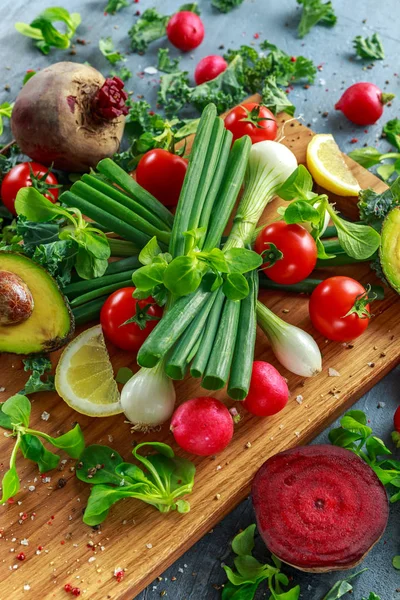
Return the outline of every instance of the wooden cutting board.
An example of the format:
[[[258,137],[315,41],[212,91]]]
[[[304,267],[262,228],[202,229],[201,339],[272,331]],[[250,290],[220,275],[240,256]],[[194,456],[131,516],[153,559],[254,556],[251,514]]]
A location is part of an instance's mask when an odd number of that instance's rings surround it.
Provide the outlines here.
[[[284,370],[276,361],[262,332],[258,332],[256,358],[273,363],[288,379],[291,396],[286,408],[275,417],[260,419],[245,414],[239,404],[228,399],[224,390],[214,395],[244,413],[229,447],[216,458],[195,458],[197,469],[195,488],[190,497],[191,511],[187,515],[163,514],[135,500],[123,500],[116,505],[101,528],[95,531],[81,522],[90,487],[76,479],[73,470],[74,461],[68,460],[60,470],[49,473],[48,479],[41,479],[34,464],[21,458],[17,466],[22,479],[22,489],[13,504],[0,507],[0,600],[28,597],[65,600],[64,583],[79,586],[84,597],[94,600],[130,600],[247,496],[255,471],[271,455],[296,445],[308,443],[399,362],[400,313],[397,294],[386,288],[385,300],[373,304],[374,317],[364,335],[350,347],[325,340],[312,329],[308,315],[308,299],[304,296],[262,291],[259,298],[279,315],[314,335],[323,354],[323,372],[315,378],[303,379]],[[101,419],[92,419],[73,412],[54,392],[33,395],[32,418],[34,425],[53,435],[67,431],[76,420],[81,424],[87,443],[110,444],[129,460],[132,445],[145,439],[165,441],[176,448],[166,425],[159,433],[147,437],[131,432],[122,415]],[[0,395],[1,402],[22,388],[27,378],[20,357],[0,355],[0,385],[6,389]],[[305,162],[306,148],[313,133],[299,122],[292,120],[285,125],[283,143],[293,150],[300,164]],[[346,159],[362,187],[372,187],[378,191],[386,189],[383,182],[351,160]],[[363,283],[378,283],[367,263],[338,269],[339,273],[353,276]],[[175,383],[179,402],[198,395],[207,395],[195,379]],[[135,357],[110,345],[109,350],[115,371],[124,366],[135,368]],[[356,199],[331,197],[343,214],[357,217]],[[0,435],[1,473],[7,466],[12,442]],[[275,199],[264,213],[262,223],[274,219],[279,200]],[[126,569],[125,579],[118,584],[113,573],[118,566]],[[335,269],[317,272],[320,279],[332,275]],[[328,377],[328,367],[338,370],[340,377]],[[22,563],[15,558],[21,550],[27,557]],[[47,421],[40,419],[44,410],[51,414]],[[290,118],[281,114],[279,121],[282,126]],[[60,487],[59,479],[67,480],[65,487]],[[55,365],[59,356],[56,352],[52,357]],[[30,592],[24,590],[24,586],[30,586]]]

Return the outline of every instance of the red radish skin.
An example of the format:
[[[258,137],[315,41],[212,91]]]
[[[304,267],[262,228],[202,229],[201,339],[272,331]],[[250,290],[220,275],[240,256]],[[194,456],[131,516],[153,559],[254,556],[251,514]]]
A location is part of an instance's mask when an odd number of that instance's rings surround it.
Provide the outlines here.
[[[217,55],[211,55],[207,56],[200,60],[195,70],[194,77],[196,85],[200,85],[206,82],[210,81],[214,79],[228,68],[228,64],[225,59],[221,56]]]
[[[204,26],[199,16],[191,11],[180,11],[173,15],[166,26],[167,36],[172,44],[183,52],[188,52],[198,47],[202,42],[204,38]]]
[[[234,429],[232,417],[227,408],[223,403],[212,397],[199,397],[188,400],[178,407],[173,416],[171,422],[171,430],[178,445],[187,452],[200,456],[210,456],[218,453],[225,449],[232,438]]]
[[[389,509],[387,495],[384,487],[372,469],[361,459],[349,450],[329,445],[314,445],[284,451],[268,459],[257,472],[252,484],[252,498],[260,533],[269,550],[283,561],[303,571],[320,572],[350,569],[360,563],[375,543],[381,538],[387,524]]]
[[[53,164],[55,168],[73,172],[87,171],[105,157],[111,157],[118,151],[125,124],[124,110],[122,100],[125,92],[116,85],[109,83],[100,95],[99,92],[106,81],[101,73],[89,66],[71,62],[60,62],[40,71],[24,85],[16,100],[11,119],[11,128],[17,143],[23,152],[34,160],[47,166]]]
[[[394,416],[394,427],[397,432],[400,433],[400,405],[396,410]]]
[[[394,94],[383,93],[381,89],[372,83],[364,82],[359,82],[346,89],[340,99],[335,105],[335,110],[341,110],[346,117],[352,122],[361,126],[372,125],[382,116],[384,105],[395,97]]]
[[[279,412],[286,406],[289,396],[289,391],[286,381],[274,366],[264,361],[254,361],[249,392],[243,403],[244,408],[252,414],[261,417],[270,416]]]

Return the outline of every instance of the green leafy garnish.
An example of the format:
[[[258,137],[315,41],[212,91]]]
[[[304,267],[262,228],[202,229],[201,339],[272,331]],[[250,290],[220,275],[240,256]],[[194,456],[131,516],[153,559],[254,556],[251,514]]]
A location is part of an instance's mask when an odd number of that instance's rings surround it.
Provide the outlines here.
[[[130,147],[126,150],[114,156],[114,160],[122,167],[126,170],[132,170],[140,159],[143,154],[154,148],[161,148],[173,153],[181,155],[185,152],[185,144],[181,145],[178,149],[177,144],[196,131],[198,122],[198,119],[185,120],[177,119],[167,120],[162,116],[153,112],[149,104],[144,101],[137,101],[131,106],[126,119],[126,128],[125,130],[130,141]]]
[[[84,279],[90,279],[102,276],[107,268],[110,255],[110,249],[106,235],[83,219],[81,212],[74,208],[65,208],[50,202],[33,187],[23,188],[18,192],[15,204],[17,214],[23,216],[29,221],[37,223],[50,223],[63,218],[68,222],[68,226],[61,228],[58,235],[60,240],[73,243],[72,246],[64,245],[65,252],[72,250],[74,254],[74,262],[77,273]],[[43,246],[42,251],[47,252],[49,244]],[[75,253],[74,244],[78,248]]]
[[[47,55],[50,51],[51,47],[66,49],[70,47],[71,40],[81,22],[81,17],[79,13],[70,13],[65,9],[61,7],[51,7],[46,9],[28,25],[20,22],[16,23],[15,27],[19,33],[36,40],[36,47]],[[65,23],[66,29],[65,34],[58,30],[53,24],[53,22],[61,22]]]
[[[300,22],[298,26],[298,34],[300,38],[302,38],[309,33],[312,28],[316,25],[319,24],[330,27],[334,26],[337,20],[331,1],[326,2],[322,2],[322,0],[297,0],[297,3],[303,6]]]
[[[166,26],[170,17],[162,15],[154,8],[149,8],[144,11],[140,17],[129,31],[128,34],[130,37],[132,50],[139,53],[144,53],[150,43],[164,36],[166,31]]]
[[[392,184],[389,189],[385,190],[383,193],[379,193],[370,188],[360,191],[359,196],[359,200],[357,205],[360,213],[361,220],[378,230],[380,230],[384,220],[388,213],[394,208],[400,205],[400,177],[398,177]]]
[[[311,223],[311,232],[317,244],[319,258],[328,259],[333,257],[326,254],[320,239],[324,226],[326,213],[328,213],[337,229],[338,241],[345,252],[354,259],[365,260],[373,255],[380,246],[380,234],[371,226],[352,222],[342,219],[330,203],[326,195],[318,195],[312,192],[313,180],[304,165],[300,165],[277,191],[277,195],[288,201],[294,200],[284,212],[283,217],[287,223],[300,223],[307,222]]]
[[[234,560],[235,570],[226,565],[222,565],[228,578],[228,582],[224,586],[222,594],[222,600],[253,600],[256,592],[262,582],[266,581],[271,594],[270,598],[274,600],[298,600],[300,593],[300,586],[296,586],[284,592],[281,586],[286,587],[289,585],[289,579],[285,574],[281,572],[281,562],[277,557],[272,556],[273,565],[260,563],[252,554],[254,547],[254,538],[256,526],[252,524],[234,538],[232,542],[232,548],[236,555]]]
[[[32,69],[28,70],[27,70],[22,82],[24,86],[36,73],[36,71]]]
[[[114,69],[110,71],[110,76],[113,77],[117,77],[123,81],[125,81],[124,82],[128,80],[132,77],[132,73],[127,67],[123,66],[118,69],[118,70]]]
[[[170,58],[169,52],[169,48],[159,48],[158,53],[158,60],[157,69],[165,73],[172,73],[178,71],[179,67],[180,57],[173,59]]]
[[[121,53],[115,50],[113,42],[111,36],[106,38],[100,38],[99,43],[99,50],[108,61],[113,65],[123,60],[125,60]]]
[[[212,6],[219,10],[219,11],[223,13],[227,13],[234,9],[236,7],[240,6],[243,2],[243,0],[211,0],[211,2]]]
[[[333,429],[329,432],[329,440],[333,444],[350,450],[359,456],[373,469],[383,485],[400,490],[400,461],[390,458],[392,452],[386,446],[382,440],[373,436],[371,427],[367,423],[367,418],[364,412],[359,410],[353,410],[346,413],[340,421],[341,427]],[[390,501],[392,504],[400,499],[400,491],[398,491],[391,496]]]
[[[156,239],[152,238],[139,254],[139,260],[144,266],[134,272],[132,278],[136,289],[134,297],[146,297],[153,294],[155,288],[162,286],[178,297],[188,295],[198,289],[203,278],[207,273],[211,273],[214,278],[213,290],[222,285],[225,295],[232,300],[239,300],[246,297],[250,291],[246,278],[242,275],[257,268],[262,265],[262,259],[259,254],[251,250],[243,248],[233,248],[225,252],[217,248],[205,252],[198,249],[198,242],[205,235],[204,227],[196,230],[185,232],[186,244],[186,255],[177,257],[173,260],[170,254],[161,252]]]
[[[391,144],[395,147],[400,151],[400,119],[395,118],[395,119],[390,120],[384,125],[383,129],[383,133],[386,137],[390,144]]]
[[[126,0],[108,0],[107,6],[105,8],[104,12],[108,14],[114,14],[123,8],[129,6],[129,2]]]
[[[362,574],[364,572],[368,570],[366,568],[350,576],[343,580],[337,581],[330,591],[324,596],[323,600],[336,600],[342,597],[353,590],[353,587],[350,581]]]
[[[176,510],[181,513],[187,513],[190,508],[189,503],[181,498],[191,492],[194,484],[195,466],[187,459],[176,457],[172,449],[166,444],[155,442],[145,442],[135,447],[132,453],[141,466],[131,463],[126,463],[119,454],[107,446],[93,445],[85,449],[77,466],[76,473],[78,479],[94,485],[88,500],[83,519],[86,524],[93,526],[99,524],[107,517],[110,507],[124,497],[136,498],[154,506],[161,512]],[[144,456],[138,451],[146,446],[157,453]]]
[[[8,102],[4,102],[4,103],[0,105],[0,137],[3,133],[4,129],[4,118],[11,118],[11,116],[14,104]]]
[[[289,99],[286,92],[276,84],[276,80],[274,76],[270,76],[265,79],[265,84],[262,93],[262,101],[272,113],[276,115],[280,112],[285,112],[290,115],[293,116],[295,112],[295,107]]]
[[[393,557],[392,562],[393,567],[397,570],[400,570],[400,556],[398,555],[397,555]]]
[[[364,598],[363,596],[362,600],[381,600],[381,598],[373,592],[370,592],[368,598]]]
[[[42,377],[52,369],[51,361],[46,356],[35,356],[23,359],[24,369],[26,371],[32,371],[23,389],[20,393],[26,395],[37,392],[44,391],[55,391],[54,380],[54,376],[47,375],[46,379],[42,381]]]
[[[374,33],[369,37],[356,36],[353,41],[353,45],[355,49],[356,53],[360,58],[367,59],[384,59],[385,55],[383,46],[382,41],[378,33]]]
[[[0,419],[0,427],[12,430],[9,436],[15,438],[15,444],[10,457],[9,470],[5,472],[2,482],[2,496],[0,503],[1,505],[18,493],[20,486],[19,478],[16,468],[16,461],[19,448],[24,457],[37,463],[40,473],[44,473],[58,466],[60,457],[47,449],[45,447],[39,438],[44,439],[55,447],[63,449],[69,456],[75,459],[79,458],[85,446],[84,438],[79,424],[65,434],[55,438],[43,432],[31,429],[29,425],[31,412],[31,403],[25,395],[17,394],[1,404]]]

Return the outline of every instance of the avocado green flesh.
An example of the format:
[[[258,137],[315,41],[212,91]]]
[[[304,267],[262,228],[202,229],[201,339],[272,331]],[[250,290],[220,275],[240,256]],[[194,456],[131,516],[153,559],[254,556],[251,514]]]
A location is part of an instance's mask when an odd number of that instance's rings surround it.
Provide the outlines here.
[[[34,305],[31,316],[25,321],[16,324],[0,325],[0,352],[5,352],[21,354],[29,354],[54,351],[64,345],[73,333],[74,329],[74,322],[72,314],[55,280],[41,267],[22,254],[7,252],[0,252],[0,270],[10,271],[18,275],[27,285],[33,297]]]
[[[384,274],[390,285],[400,294],[400,206],[391,210],[387,216],[384,222],[381,233],[380,260]]]

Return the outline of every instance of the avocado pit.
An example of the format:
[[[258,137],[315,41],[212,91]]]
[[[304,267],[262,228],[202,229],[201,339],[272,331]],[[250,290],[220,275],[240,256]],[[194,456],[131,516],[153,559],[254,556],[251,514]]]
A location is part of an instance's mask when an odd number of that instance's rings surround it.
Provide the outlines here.
[[[12,272],[4,270],[0,270],[0,325],[15,325],[27,320],[32,314],[34,307],[34,300],[29,288],[23,280],[16,274]]]

